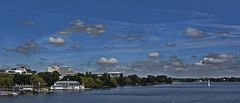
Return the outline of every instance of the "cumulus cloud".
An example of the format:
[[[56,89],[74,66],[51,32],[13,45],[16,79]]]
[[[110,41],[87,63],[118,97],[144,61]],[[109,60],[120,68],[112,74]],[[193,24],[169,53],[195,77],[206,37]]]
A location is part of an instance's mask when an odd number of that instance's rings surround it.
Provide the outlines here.
[[[48,42],[54,45],[61,45],[65,44],[65,40],[63,38],[59,37],[55,38],[53,37],[49,37],[48,40]]]
[[[68,35],[80,33],[86,33],[90,34],[97,35],[104,33],[107,29],[106,25],[102,24],[96,24],[90,25],[81,20],[78,19],[76,20],[72,22],[71,21],[71,26],[68,27],[58,32],[58,34],[63,35]]]
[[[149,58],[155,58],[159,57],[160,53],[159,55],[159,52],[150,52],[147,54]]]
[[[179,57],[175,55],[173,55],[169,57],[169,61],[172,65],[177,66],[183,65],[182,64],[181,59],[177,58]]]
[[[191,11],[194,15],[206,17],[214,17],[216,15],[208,13],[199,11]]]
[[[115,65],[119,63],[117,62],[119,62],[117,58],[111,58],[101,57],[97,62],[98,64],[106,66],[104,65],[108,66],[109,65]]]
[[[104,48],[107,49],[129,49],[138,48],[140,46],[136,45],[105,45]]]
[[[32,54],[37,52],[40,51],[40,48],[38,43],[33,40],[29,41],[25,43],[24,44],[14,48],[3,48],[3,50],[7,51],[20,53],[23,54]]]
[[[139,41],[147,39],[146,38],[145,34],[143,33],[128,33],[126,34],[120,34],[115,36],[116,38],[121,40],[128,41],[137,41],[135,40]]]
[[[26,26],[32,26],[36,24],[37,23],[32,20],[25,20],[21,23]]]
[[[167,42],[165,45],[168,47],[175,47],[177,45],[175,43],[171,42]]]
[[[82,45],[79,43],[77,43],[72,46],[77,49],[82,48]]]
[[[134,62],[126,64],[120,64],[116,66],[107,68],[108,67],[104,67],[100,70],[105,71],[119,71],[128,74],[137,73],[141,75],[152,74],[169,74],[169,75],[173,74],[179,76],[196,76],[194,77],[208,76],[219,75],[218,73],[222,74],[226,74],[229,75],[229,71],[231,71],[239,72],[240,64],[240,56],[231,54],[221,53],[217,53],[219,54],[208,54],[202,58],[202,60],[196,63],[192,63],[188,64],[182,62],[181,58],[175,55],[170,56],[168,59],[163,58],[147,60],[138,60]],[[208,58],[209,59],[204,59],[204,58]],[[180,73],[180,72],[184,72],[185,73]],[[234,74],[233,72],[231,73]]]
[[[199,38],[204,36],[204,32],[196,28],[188,27],[185,31],[185,35],[195,38]]]
[[[212,65],[218,66],[222,65],[226,66],[238,64],[239,62],[239,57],[237,55],[222,53],[218,54],[209,54],[205,56],[202,60],[196,63],[195,64],[199,66],[208,66],[206,65],[210,66],[214,66]]]

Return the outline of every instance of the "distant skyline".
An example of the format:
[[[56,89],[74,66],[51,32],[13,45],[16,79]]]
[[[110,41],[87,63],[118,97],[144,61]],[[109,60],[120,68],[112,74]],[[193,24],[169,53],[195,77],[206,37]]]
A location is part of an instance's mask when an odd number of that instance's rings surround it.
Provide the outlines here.
[[[70,66],[75,70],[81,72],[91,71],[94,72],[104,72],[117,71],[129,74],[135,73],[141,75],[151,74],[156,75],[166,75],[176,77],[211,77],[234,76],[239,76],[240,72],[240,24],[239,20],[240,16],[237,12],[240,8],[240,0],[234,0],[167,0],[107,0],[43,0],[39,1],[25,0],[0,0],[0,7],[1,16],[0,25],[0,61],[1,65],[9,65],[14,68],[18,64],[27,64],[34,69],[40,71],[45,71],[49,65],[55,63]]]

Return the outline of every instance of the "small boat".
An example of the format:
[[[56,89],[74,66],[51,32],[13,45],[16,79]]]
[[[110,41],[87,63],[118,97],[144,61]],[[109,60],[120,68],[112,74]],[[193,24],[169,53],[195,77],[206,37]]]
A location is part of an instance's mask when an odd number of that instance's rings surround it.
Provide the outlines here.
[[[210,81],[211,80],[208,80],[207,85],[209,88],[211,86]]]

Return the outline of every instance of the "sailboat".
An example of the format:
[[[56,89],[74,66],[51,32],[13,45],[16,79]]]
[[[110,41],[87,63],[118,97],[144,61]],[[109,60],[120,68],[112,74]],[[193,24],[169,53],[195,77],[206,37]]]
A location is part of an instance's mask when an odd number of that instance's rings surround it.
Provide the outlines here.
[[[207,86],[210,87],[211,86],[210,81],[209,79],[208,81],[207,84],[208,82]]]

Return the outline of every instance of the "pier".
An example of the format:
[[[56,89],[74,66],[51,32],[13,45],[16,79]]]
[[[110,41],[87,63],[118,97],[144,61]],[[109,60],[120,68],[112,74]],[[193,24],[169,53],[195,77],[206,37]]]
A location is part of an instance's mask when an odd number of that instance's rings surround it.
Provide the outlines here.
[[[0,88],[0,96],[15,96],[20,94],[20,92],[12,88]]]

